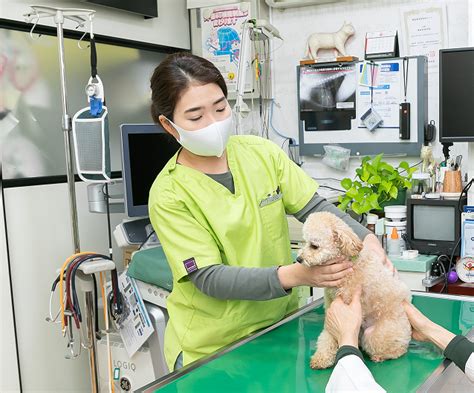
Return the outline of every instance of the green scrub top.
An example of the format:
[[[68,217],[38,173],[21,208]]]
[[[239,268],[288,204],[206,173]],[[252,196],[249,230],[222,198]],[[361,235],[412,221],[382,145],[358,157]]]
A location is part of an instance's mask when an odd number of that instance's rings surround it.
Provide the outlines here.
[[[293,214],[301,210],[310,200],[319,186],[273,142],[254,136],[232,136],[226,148],[228,165],[234,179],[235,193],[231,193],[228,189],[205,174],[177,163],[178,152],[167,164],[154,181],[149,195],[149,212],[151,221],[161,243],[173,274],[173,290],[167,301],[169,320],[165,334],[165,355],[168,366],[172,372],[178,354],[183,351],[183,365],[188,364],[225,346],[259,329],[275,323],[297,307],[297,294],[295,290],[287,296],[266,301],[224,300],[211,297],[201,292],[186,276],[198,269],[217,264],[232,266],[259,268],[291,264],[290,242],[286,214]]]

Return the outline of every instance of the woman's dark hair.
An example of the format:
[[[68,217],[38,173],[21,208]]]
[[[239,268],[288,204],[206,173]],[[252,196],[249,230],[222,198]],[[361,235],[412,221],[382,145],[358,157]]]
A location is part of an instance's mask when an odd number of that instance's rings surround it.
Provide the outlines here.
[[[195,82],[202,84],[216,83],[221,89],[226,98],[227,96],[227,87],[223,77],[217,68],[209,61],[201,57],[185,52],[170,54],[155,69],[151,78],[150,83],[152,94],[151,114],[155,123],[159,123],[159,116],[163,115],[172,121],[175,107],[182,94],[188,87],[190,83]]]

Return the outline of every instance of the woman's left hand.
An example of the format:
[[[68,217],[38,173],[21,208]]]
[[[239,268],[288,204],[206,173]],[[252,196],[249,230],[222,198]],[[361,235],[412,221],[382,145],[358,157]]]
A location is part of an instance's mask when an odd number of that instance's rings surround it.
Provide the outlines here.
[[[374,254],[378,255],[380,259],[384,261],[384,265],[392,272],[395,277],[399,274],[388,257],[385,252],[377,237],[373,234],[368,234],[364,239],[363,244],[365,249],[371,250]]]

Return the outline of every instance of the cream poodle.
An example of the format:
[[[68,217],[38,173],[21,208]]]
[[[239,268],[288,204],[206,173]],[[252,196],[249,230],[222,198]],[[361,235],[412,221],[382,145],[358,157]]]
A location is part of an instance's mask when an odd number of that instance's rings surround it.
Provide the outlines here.
[[[367,250],[363,249],[363,244],[349,226],[333,214],[328,212],[310,214],[303,227],[303,236],[306,242],[305,246],[301,249],[298,260],[308,266],[322,265],[337,257],[344,256],[353,261],[354,272],[346,277],[339,288],[325,288],[325,304],[326,310],[335,297],[340,295],[345,303],[350,303],[354,291],[358,286],[362,286],[362,293],[361,300],[363,316],[363,321],[359,338],[361,346],[374,362],[378,362],[389,359],[395,359],[406,353],[411,336],[411,327],[402,305],[403,300],[411,301],[411,294],[406,285],[393,276],[392,272],[384,266],[381,255],[374,255]],[[334,364],[338,346],[335,338],[324,329],[319,336],[317,343],[317,349],[311,360],[311,368],[322,369],[330,367]]]

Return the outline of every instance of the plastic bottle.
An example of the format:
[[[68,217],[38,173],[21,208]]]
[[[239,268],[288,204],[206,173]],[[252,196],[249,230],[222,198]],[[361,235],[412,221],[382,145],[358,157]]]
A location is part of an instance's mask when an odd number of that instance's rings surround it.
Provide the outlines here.
[[[387,244],[387,252],[389,256],[396,256],[396,257],[400,256],[401,251],[400,246],[400,240],[397,229],[394,227],[391,234]]]
[[[378,218],[378,216],[374,214],[368,214],[367,217],[367,223],[366,228],[372,232],[375,233],[375,226],[377,222]]]

